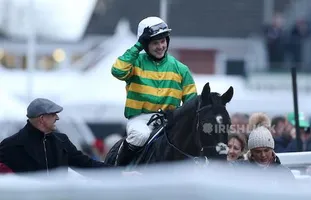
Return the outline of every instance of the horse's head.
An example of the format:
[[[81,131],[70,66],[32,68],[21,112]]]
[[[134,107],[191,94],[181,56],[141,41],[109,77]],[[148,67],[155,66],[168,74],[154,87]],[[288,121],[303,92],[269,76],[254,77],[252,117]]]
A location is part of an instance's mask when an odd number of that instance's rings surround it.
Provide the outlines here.
[[[173,155],[172,159],[177,160],[182,159],[186,156],[192,158],[200,156],[204,156],[208,158],[221,158],[225,159],[228,149],[227,145],[228,135],[228,131],[230,124],[230,117],[226,109],[226,104],[231,101],[233,94],[233,88],[231,87],[222,95],[210,91],[209,82],[204,87],[202,93],[198,96],[187,102],[181,107],[175,110],[168,121],[171,122],[167,127],[170,133],[169,137],[171,141],[169,145],[179,152]]]
[[[200,154],[209,158],[225,158],[228,151],[227,143],[228,141],[228,131],[230,127],[231,123],[230,117],[228,111],[227,113],[226,104],[231,101],[234,92],[232,86],[222,95],[218,93],[211,92],[210,88],[209,83],[206,83],[201,94],[198,98],[197,110],[196,113],[196,140],[201,150]]]

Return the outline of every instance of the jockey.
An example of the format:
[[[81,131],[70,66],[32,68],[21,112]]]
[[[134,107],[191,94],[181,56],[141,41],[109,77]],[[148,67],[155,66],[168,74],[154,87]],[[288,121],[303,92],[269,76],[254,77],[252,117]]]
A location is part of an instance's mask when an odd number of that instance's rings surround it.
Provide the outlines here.
[[[171,30],[163,20],[157,17],[147,17],[140,22],[138,26],[137,36],[138,40],[136,44],[126,51],[122,56],[118,57],[111,70],[112,75],[118,79],[126,82],[127,97],[125,107],[125,116],[128,120],[126,128],[127,135],[126,142],[135,147],[142,147],[147,141],[153,128],[146,125],[152,115],[160,109],[164,111],[167,110],[172,110],[180,106],[181,102],[185,102],[196,96],[197,92],[195,84],[189,68],[167,53],[170,40],[170,34]],[[143,49],[145,53],[140,53]]]

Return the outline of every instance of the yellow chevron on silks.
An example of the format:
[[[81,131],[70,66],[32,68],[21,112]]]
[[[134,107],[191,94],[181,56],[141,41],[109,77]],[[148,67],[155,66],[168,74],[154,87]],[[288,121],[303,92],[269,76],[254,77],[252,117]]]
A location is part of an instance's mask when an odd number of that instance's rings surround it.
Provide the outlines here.
[[[126,71],[130,70],[130,69],[132,66],[132,64],[125,62],[119,59],[117,59],[113,66],[114,67],[122,71]]]
[[[182,97],[182,91],[180,90],[169,88],[155,88],[150,86],[142,85],[134,83],[133,83],[128,87],[128,91],[136,92],[138,93],[151,95],[158,96],[162,97],[169,96],[179,99],[183,98]]]
[[[131,99],[127,99],[126,103],[126,107],[132,108],[135,109],[141,109],[143,108],[152,111],[158,111],[160,109],[166,110],[169,109],[171,110],[176,108],[177,107],[173,105],[163,104],[154,104],[149,102],[145,102],[133,100]]]
[[[183,89],[183,95],[187,95],[192,93],[196,93],[197,92],[196,88],[194,84],[189,84],[191,85],[184,86]]]
[[[140,68],[135,66],[133,71],[133,75],[135,75],[144,78],[155,80],[170,80],[175,81],[179,83],[181,83],[182,79],[181,75],[177,74],[173,72],[161,72],[149,71],[143,70]]]

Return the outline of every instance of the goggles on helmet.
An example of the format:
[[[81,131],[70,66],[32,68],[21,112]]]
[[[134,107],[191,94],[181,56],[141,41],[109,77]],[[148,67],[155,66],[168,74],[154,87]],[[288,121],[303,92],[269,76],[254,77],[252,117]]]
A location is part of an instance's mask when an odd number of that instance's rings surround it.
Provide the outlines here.
[[[152,32],[151,38],[152,37],[164,32],[169,32],[172,30],[167,28],[169,27],[164,23],[162,23],[155,25],[150,27],[150,28]]]

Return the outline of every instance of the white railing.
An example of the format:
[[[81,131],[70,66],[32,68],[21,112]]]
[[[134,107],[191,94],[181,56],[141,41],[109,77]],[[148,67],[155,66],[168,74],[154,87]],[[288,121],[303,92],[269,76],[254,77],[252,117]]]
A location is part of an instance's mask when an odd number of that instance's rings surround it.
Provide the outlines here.
[[[278,153],[277,156],[279,157],[282,164],[289,167],[306,166],[310,165],[311,167],[311,152],[295,152],[291,153]]]
[[[305,173],[307,168],[310,167],[311,167],[311,152],[293,152],[291,153],[278,153],[277,156],[279,157],[282,164],[288,167],[292,170],[292,172],[296,178],[296,179],[311,180],[311,178],[310,174],[307,174]]]

